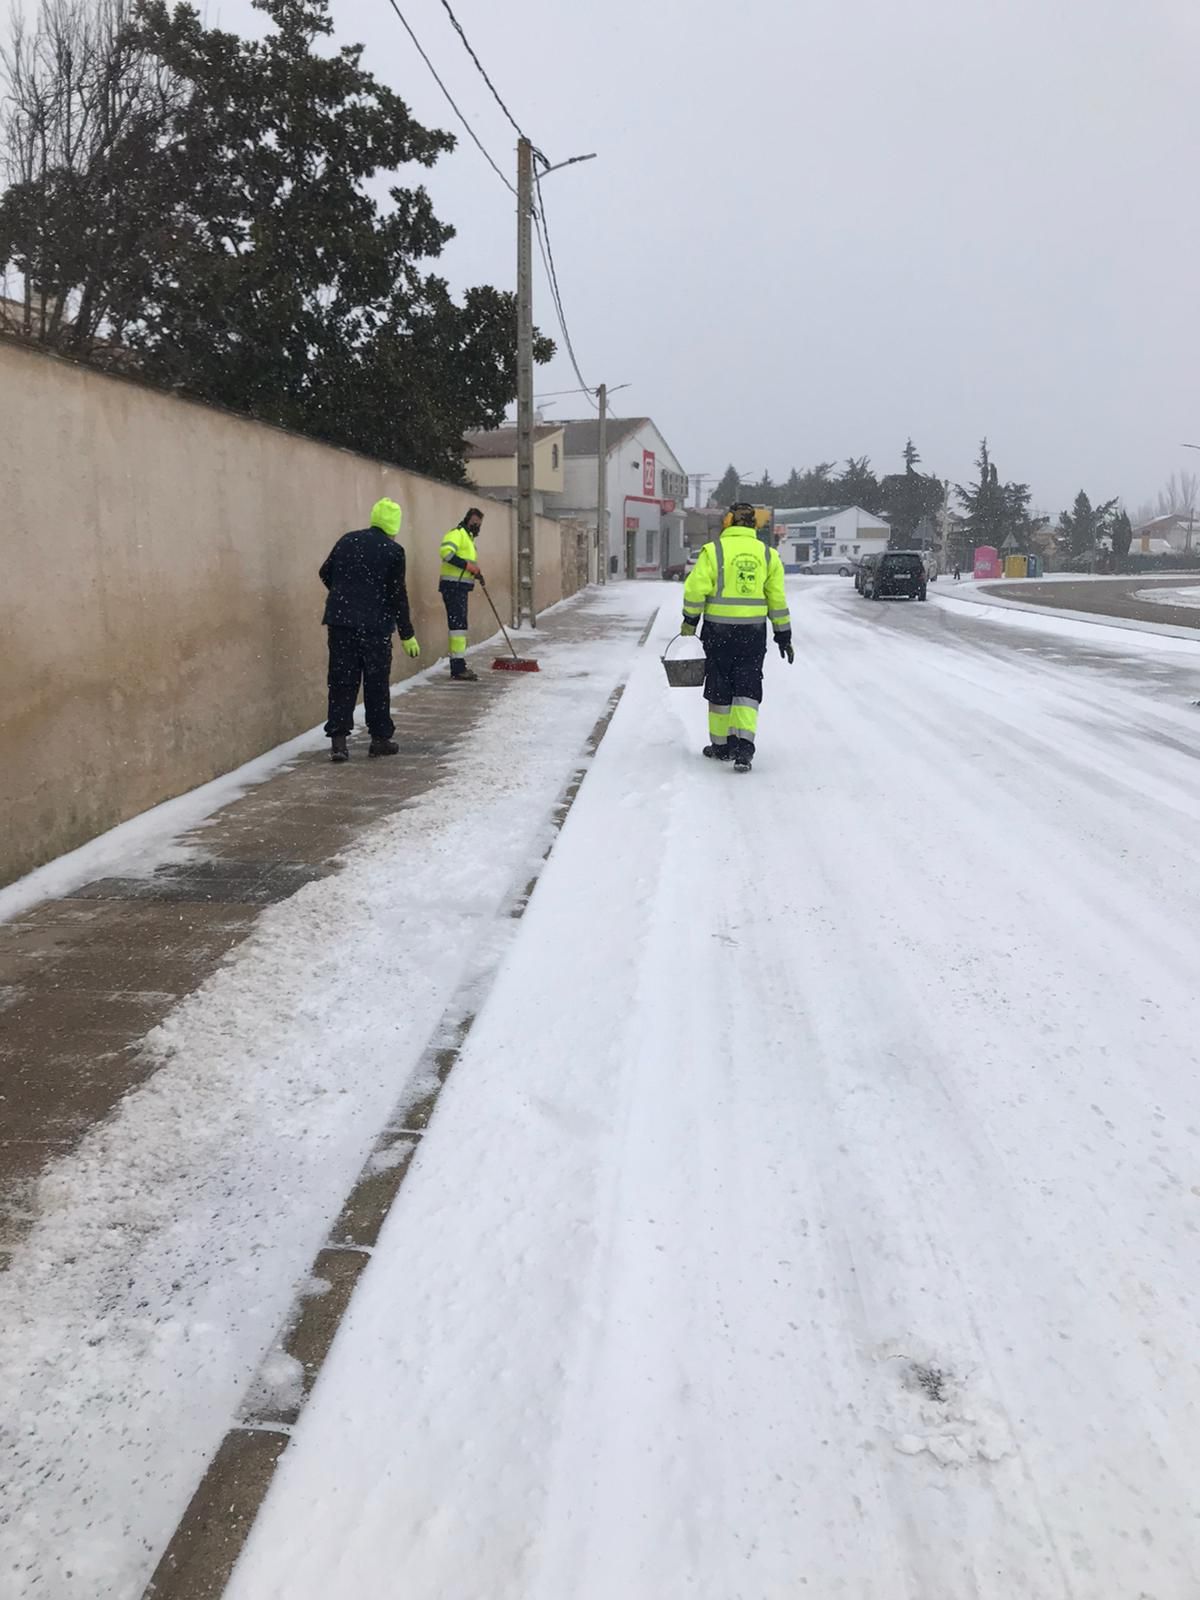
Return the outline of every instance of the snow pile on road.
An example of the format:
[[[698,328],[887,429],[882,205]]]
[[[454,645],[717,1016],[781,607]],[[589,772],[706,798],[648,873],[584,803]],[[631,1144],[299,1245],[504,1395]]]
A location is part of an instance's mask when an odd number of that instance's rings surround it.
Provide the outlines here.
[[[163,1064],[75,1153],[48,1169],[37,1194],[39,1219],[0,1281],[0,1387],[5,1403],[0,1449],[0,1589],[7,1599],[132,1600],[140,1591],[356,1174],[406,1085],[448,999],[469,972],[501,949],[517,925],[500,913],[546,847],[551,809],[609,695],[634,656],[637,635],[628,630],[609,641],[544,646],[542,673],[517,682],[462,749],[452,778],[362,838],[339,873],[264,911],[251,938],[147,1040]],[[658,603],[657,585],[590,602],[613,617]],[[140,838],[150,837],[155,820],[142,818]],[[295,1374],[274,1374],[285,1389]]]
[[[1200,607],[1200,585],[1192,584],[1187,586],[1168,588],[1151,588],[1135,591],[1134,598],[1143,601],[1172,606]]]

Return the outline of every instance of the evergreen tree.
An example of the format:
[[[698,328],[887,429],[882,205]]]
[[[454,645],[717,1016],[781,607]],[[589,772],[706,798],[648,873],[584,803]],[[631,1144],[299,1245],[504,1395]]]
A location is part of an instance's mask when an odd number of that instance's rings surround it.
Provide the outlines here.
[[[1112,519],[1111,532],[1113,552],[1118,564],[1123,564],[1128,558],[1133,536],[1133,529],[1127,512],[1122,507]]]
[[[1077,496],[1072,510],[1062,512],[1060,524],[1067,547],[1067,552],[1075,565],[1093,560],[1100,537],[1107,531],[1117,504],[1115,499],[1094,507],[1088,496],[1082,489]]]
[[[1027,546],[1033,523],[1028,510],[1031,492],[1027,484],[1009,482],[1001,485],[1005,514],[1005,538],[1015,537],[1022,546]]]
[[[756,505],[773,507],[779,504],[779,491],[772,478],[768,469],[764,468],[762,476],[758,483],[747,487],[746,498]]]
[[[836,481],[837,499],[845,504],[859,506],[868,511],[876,513],[880,510],[880,486],[875,473],[871,468],[869,458],[865,455],[859,458],[847,458],[845,468]]]
[[[980,546],[990,546],[999,549],[1005,538],[1009,513],[1003,487],[999,482],[997,468],[990,458],[988,443],[984,437],[977,462],[978,481],[970,486],[957,485],[957,493],[965,512],[965,527],[962,533],[968,548],[960,553],[964,560],[969,551]]]
[[[451,236],[422,185],[381,187],[402,168],[432,166],[456,141],[415,121],[402,99],[362,68],[360,45],[331,50],[329,0],[254,0],[272,26],[260,40],[206,27],[193,7],[146,0],[122,31],[117,71],[156,85],[135,146],[113,167],[102,149],[84,175],[68,169],[33,171],[0,199],[0,267],[15,265],[40,301],[72,308],[59,325],[87,338],[86,354],[195,396],[441,476],[462,476],[464,431],[499,424],[516,390],[515,297],[484,286],[454,301],[444,280],[425,269]],[[546,360],[554,347],[539,336],[534,358]],[[48,216],[42,196],[58,197]]]
[[[742,497],[741,482],[736,468],[730,464],[709,498],[709,506],[728,507]]]
[[[803,504],[800,497],[803,492],[803,481],[801,475],[794,466],[790,471],[787,479],[780,491],[780,497],[777,503],[785,507],[797,507]]]
[[[797,473],[794,468],[789,479],[785,496],[777,503],[798,508],[830,506],[838,502],[838,487],[832,476],[836,462],[820,462],[816,466]]]
[[[879,486],[881,509],[891,524],[889,548],[907,548],[917,541],[917,529],[940,510],[944,498],[940,479],[916,471],[921,458],[910,437],[902,453],[905,469],[903,473],[885,476]]]

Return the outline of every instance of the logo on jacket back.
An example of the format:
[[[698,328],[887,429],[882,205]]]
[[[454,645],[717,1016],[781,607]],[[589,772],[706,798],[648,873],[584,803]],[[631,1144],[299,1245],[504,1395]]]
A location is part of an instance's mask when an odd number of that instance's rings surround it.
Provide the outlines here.
[[[762,582],[761,569],[758,559],[752,555],[742,555],[734,558],[732,562],[736,595],[743,597],[758,598]]]

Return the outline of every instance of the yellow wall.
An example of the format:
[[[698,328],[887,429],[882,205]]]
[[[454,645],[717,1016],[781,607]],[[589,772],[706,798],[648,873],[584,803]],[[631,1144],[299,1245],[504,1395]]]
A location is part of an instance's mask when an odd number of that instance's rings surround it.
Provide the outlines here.
[[[176,399],[0,339],[0,411],[5,427],[0,480],[0,884],[159,802],[204,782],[324,720],[326,650],[318,567],[341,532],[367,523],[372,502],[386,493],[402,504],[412,609],[426,667],[445,650],[445,619],[437,589],[440,537],[476,494],[201,405]],[[514,515],[509,506],[489,501],[479,554],[502,617],[512,616]],[[561,540],[557,523],[539,518],[536,537],[538,606],[561,599]],[[492,615],[478,599],[472,604],[472,639],[494,633]],[[397,648],[396,679],[414,670]]]
[[[534,488],[537,492],[562,494],[564,486],[564,434],[560,431],[535,442],[534,454]],[[517,486],[517,458],[515,454],[505,457],[481,457],[469,459],[467,469],[469,480],[481,488],[501,488],[515,490]],[[558,466],[553,466],[553,448],[556,444],[558,448]]]

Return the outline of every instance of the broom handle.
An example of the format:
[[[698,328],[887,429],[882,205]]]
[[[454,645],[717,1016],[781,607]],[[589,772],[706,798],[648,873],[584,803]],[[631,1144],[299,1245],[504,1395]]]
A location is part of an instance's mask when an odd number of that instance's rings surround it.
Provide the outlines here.
[[[506,643],[514,659],[519,659],[497,610],[486,587],[481,578],[480,583],[489,605],[504,637]]]

